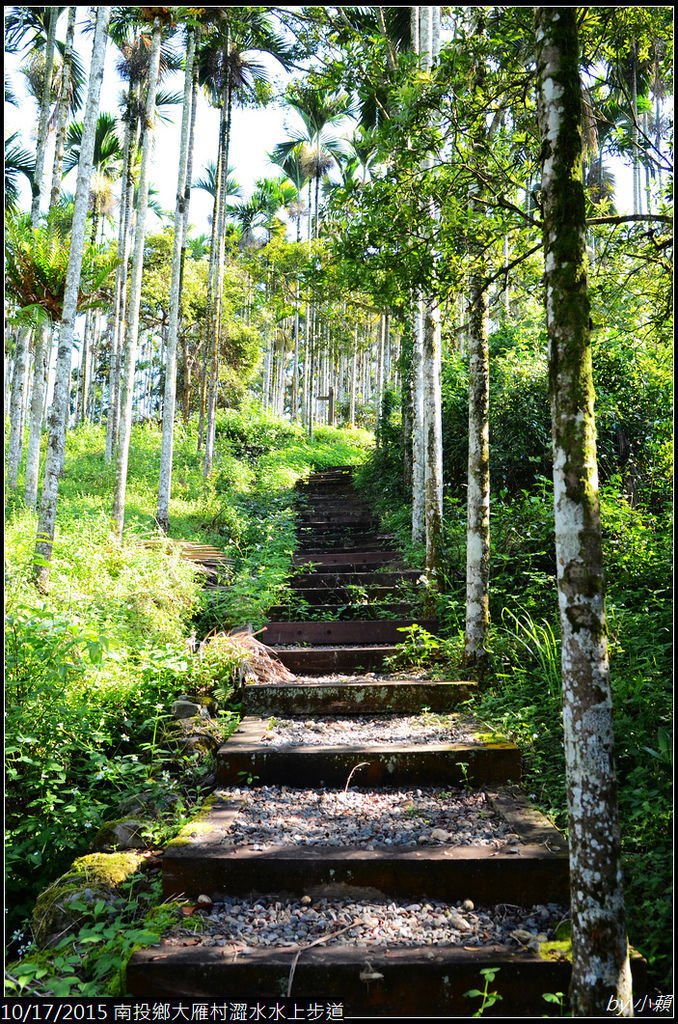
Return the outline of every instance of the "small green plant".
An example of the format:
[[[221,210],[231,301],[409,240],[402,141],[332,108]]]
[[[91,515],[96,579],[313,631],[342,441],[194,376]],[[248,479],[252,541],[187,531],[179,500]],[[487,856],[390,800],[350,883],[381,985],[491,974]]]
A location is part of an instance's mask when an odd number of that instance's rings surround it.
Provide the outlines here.
[[[257,781],[259,780],[259,776],[249,771],[245,770],[242,770],[237,773],[237,775],[241,782],[241,784],[251,786]]]
[[[471,784],[469,773],[469,762],[456,762],[456,765],[460,770],[462,777],[462,786],[469,787]]]
[[[500,968],[484,968],[479,972],[484,979],[484,986],[482,990],[476,989],[469,990],[463,994],[469,998],[481,998],[481,1004],[477,1010],[472,1014],[472,1017],[480,1017],[497,1002],[503,998],[497,991],[490,991],[490,986],[495,980],[496,976],[499,972]]]
[[[446,644],[444,640],[431,634],[419,624],[415,623],[406,627],[399,627],[397,631],[404,634],[404,641],[397,645],[397,652],[393,657],[388,659],[388,667],[394,667],[403,668],[408,667],[423,668],[438,660],[443,656],[446,649]]]
[[[564,1017],[565,999],[565,994],[562,992],[558,992],[554,993],[543,993],[542,998],[548,1003],[559,1007],[559,1015]]]

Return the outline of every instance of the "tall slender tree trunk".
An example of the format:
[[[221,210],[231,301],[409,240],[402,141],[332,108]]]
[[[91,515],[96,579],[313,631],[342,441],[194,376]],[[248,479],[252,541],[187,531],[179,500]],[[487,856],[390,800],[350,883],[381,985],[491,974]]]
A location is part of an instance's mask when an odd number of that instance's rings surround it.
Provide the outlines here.
[[[481,679],[487,668],[487,637],[489,626],[490,535],[489,367],[487,268],[486,244],[482,227],[483,207],[478,201],[479,184],[475,183],[471,190],[470,207],[476,219],[469,245],[472,266],[469,277],[469,301],[467,338],[468,358],[468,432],[469,436],[467,498],[466,618],[465,631],[465,662]],[[473,142],[479,155],[486,152],[488,142],[500,121],[497,116],[488,129],[480,112]],[[485,71],[482,56],[476,64],[474,76],[474,94],[480,102]],[[484,32],[484,9],[479,8],[475,15],[477,33],[480,37]]]
[[[465,658],[467,665],[482,675],[487,665],[487,634],[489,623],[490,525],[489,408],[488,295],[481,271],[477,268],[472,275],[470,286],[470,301],[468,319],[469,390],[468,397],[468,459]]]
[[[402,338],[400,360],[403,367],[402,377],[401,398],[402,428],[403,474],[402,479],[405,494],[413,494],[412,477],[412,465],[413,445],[412,441],[413,429],[413,404],[412,359],[413,341],[412,332],[408,328]]]
[[[425,429],[424,416],[423,333],[424,329],[423,304],[418,300],[414,305],[412,367],[411,377],[412,397],[412,456],[411,460],[412,500],[412,544],[417,545],[424,544],[426,536],[424,491],[425,487]]]
[[[186,238],[188,205],[187,186],[188,161],[190,145],[190,129],[192,121],[193,65],[195,54],[195,31],[189,28],[187,42],[185,76],[174,226],[174,235],[168,333],[165,354],[165,381],[163,405],[163,423],[157,513],[156,518],[159,527],[165,532],[169,532],[169,503],[171,491],[174,425],[176,402],[176,378],[181,292],[182,260]]]
[[[97,6],[92,56],[78,170],[69,256],[64,294],[62,317],[59,339],[53,401],[49,418],[49,436],[37,533],[35,578],[38,585],[43,588],[47,585],[55,528],[58,494],[58,481],[64,458],[68,413],[72,349],[83,255],[96,129],[103,76],[108,24],[111,8]]]
[[[358,370],[358,327],[356,323],[354,330],[353,346],[351,359],[350,382],[349,417],[349,423],[351,428],[355,427],[356,405],[356,393]]]
[[[426,567],[431,574],[436,575],[439,565],[442,528],[442,425],[440,315],[437,302],[433,295],[420,294],[414,339],[413,377],[415,390],[413,436],[413,444],[417,449],[413,454],[413,543],[420,538],[426,545]],[[438,6],[423,6],[418,8],[418,25],[415,34],[425,69],[431,69],[440,49],[440,10]],[[436,205],[432,202],[427,210],[433,223],[439,219]],[[432,168],[432,155],[425,160],[425,168]],[[415,488],[422,488],[422,495],[415,494]]]
[[[423,371],[424,409],[424,455],[425,459],[424,492],[426,555],[426,569],[434,578],[439,579],[440,553],[442,538],[443,492],[442,460],[443,454],[442,440],[441,389],[441,343],[440,312],[437,303],[430,301],[425,304],[423,331]]]
[[[132,233],[134,188],[133,159],[139,122],[134,113],[134,97],[131,93],[128,98],[121,182],[122,193],[118,237],[118,252],[119,262],[116,271],[113,330],[111,340],[109,374],[109,391],[105,453],[105,462],[111,462],[118,442],[120,410],[120,387],[122,372],[124,334],[127,312],[127,299],[131,237]]]
[[[44,324],[35,332],[33,385],[30,405],[29,432],[26,456],[25,489],[25,501],[28,508],[35,509],[37,502],[42,423],[47,377],[47,372],[52,336],[51,324]]]
[[[230,73],[227,77],[220,130],[220,147],[221,185],[217,210],[216,261],[216,269],[214,307],[214,328],[211,340],[213,346],[209,372],[209,385],[207,395],[207,413],[204,470],[205,478],[211,473],[216,435],[216,416],[218,396],[218,382],[223,310],[223,290],[225,255],[226,191],[225,185],[228,172],[233,97]]]
[[[132,419],[135,365],[137,356],[146,217],[150,182],[150,164],[154,134],[155,102],[158,81],[162,27],[156,15],[153,25],[145,110],[145,127],[137,196],[137,212],[132,262],[130,274],[130,290],[125,329],[124,375],[121,392],[121,409],[118,453],[116,463],[116,481],[113,505],[113,528],[118,541],[122,539]]]
[[[585,207],[582,177],[582,121],[576,8],[536,8],[536,28],[539,90],[538,114],[542,143],[542,187],[544,222],[545,278],[553,447],[556,553],[561,632],[563,696],[563,721],[569,818],[572,961],[571,1001],[574,1017],[606,1016],[612,999],[618,1016],[633,1016],[630,968],[625,923],[615,771],[612,708],[607,645],[597,471],[585,237]]]
[[[386,332],[386,316],[381,312],[379,322],[379,332],[377,348],[377,373],[375,407],[376,429],[377,446],[381,446],[382,418],[382,410],[384,383],[385,334]]]
[[[20,327],[16,334],[12,379],[10,406],[10,432],[7,456],[7,486],[12,490],[16,489],[19,468],[21,461],[23,442],[24,418],[24,402],[28,372],[30,330],[26,327]]]
[[[74,40],[77,7],[67,7],[68,15],[66,37],[65,42],[57,121],[55,132],[55,149],[54,153],[50,197],[50,208],[56,204],[59,198],[61,186],[64,147],[67,129],[69,106],[69,95],[71,87]]]
[[[45,74],[39,109],[37,131],[37,141],[32,188],[31,219],[31,226],[36,227],[39,221],[41,201],[43,194],[43,185],[45,154],[47,145],[52,83],[56,37],[57,23],[60,12],[57,7],[47,8],[48,14],[48,22],[45,52]]]

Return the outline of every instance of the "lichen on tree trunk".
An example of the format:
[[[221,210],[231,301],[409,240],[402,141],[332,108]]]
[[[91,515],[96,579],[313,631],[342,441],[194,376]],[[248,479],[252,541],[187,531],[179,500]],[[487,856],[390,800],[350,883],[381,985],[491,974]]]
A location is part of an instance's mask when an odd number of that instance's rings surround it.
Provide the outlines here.
[[[468,345],[469,355],[469,439],[468,462],[465,653],[465,663],[482,676],[487,664],[487,634],[489,623],[490,521],[489,420],[488,298],[486,285],[481,274],[477,273],[472,277],[470,294]]]
[[[536,8],[539,93],[538,113],[542,144],[542,189],[544,220],[545,275],[553,445],[556,551],[562,651],[563,715],[569,814],[573,961],[571,1001],[574,1016],[603,1016],[612,997],[623,1016],[632,1016],[631,982],[625,926],[613,746],[612,708],[606,636],[601,536],[597,487],[596,448],[586,263],[584,191],[582,181],[581,85],[579,77],[576,8]]]

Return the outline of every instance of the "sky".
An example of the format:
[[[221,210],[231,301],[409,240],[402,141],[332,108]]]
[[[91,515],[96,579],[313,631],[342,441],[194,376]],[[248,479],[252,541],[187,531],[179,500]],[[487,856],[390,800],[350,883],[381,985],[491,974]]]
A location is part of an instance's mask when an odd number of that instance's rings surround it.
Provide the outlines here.
[[[260,109],[234,108],[230,149],[230,164],[246,198],[250,195],[258,178],[279,176],[279,169],[269,162],[267,155],[274,145],[287,137],[288,129],[294,125],[294,113],[273,105]],[[151,180],[158,193],[158,200],[163,209],[174,212],[175,203],[181,106],[172,109],[172,124],[157,123]],[[5,67],[20,102],[19,109],[5,104],[5,136],[16,130],[20,131],[25,148],[34,151],[37,104],[24,87],[24,78],[20,71],[21,57],[5,54]],[[197,113],[193,180],[201,177],[207,164],[216,160],[219,115],[201,94]],[[115,68],[116,50],[109,41],[100,107],[101,112],[118,113],[118,102],[123,86]],[[211,196],[199,189],[193,189],[191,197],[190,219],[196,233],[208,233],[212,204]],[[78,30],[84,23],[84,13],[78,11],[76,46],[83,62],[88,67],[93,36],[81,34]],[[180,93],[183,89],[183,72],[177,72],[163,82],[163,88]],[[271,60],[271,73],[275,84],[284,84],[276,62]],[[65,181],[65,187],[73,191],[75,187],[75,170]],[[63,37],[66,22],[59,22],[59,36]],[[48,150],[46,167],[51,168],[52,150]]]

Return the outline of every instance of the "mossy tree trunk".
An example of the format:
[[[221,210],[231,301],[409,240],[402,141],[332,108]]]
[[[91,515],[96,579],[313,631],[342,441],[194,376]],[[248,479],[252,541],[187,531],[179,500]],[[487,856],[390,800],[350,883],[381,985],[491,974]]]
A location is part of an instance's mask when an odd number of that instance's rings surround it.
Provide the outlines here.
[[[582,180],[582,122],[576,8],[536,8],[538,71],[538,114],[542,145],[542,189],[544,217],[545,276],[553,445],[556,552],[562,651],[563,715],[569,816],[573,960],[571,999],[574,1016],[604,1016],[611,997],[618,1001],[619,1015],[632,1017],[631,982],[625,925],[613,743],[612,710],[607,647],[597,475],[589,313],[586,270],[584,190]]]
[[[465,663],[481,676],[487,665],[487,634],[489,623],[490,526],[489,412],[488,293],[482,270],[478,269],[473,273],[470,286],[468,345],[469,368],[468,419],[469,442],[468,453],[466,592]]]
[[[488,242],[484,204],[480,202],[483,185],[476,179],[470,188],[471,208],[474,218],[473,234],[469,241],[469,255],[473,264],[469,275],[468,348],[468,444],[465,662],[481,680],[487,669],[487,637],[490,619],[489,604],[490,569],[490,441],[489,418],[490,379],[488,324],[489,320],[488,275]],[[491,140],[492,128],[487,126],[485,111],[485,59],[482,51],[476,56],[473,80],[473,97],[478,114],[473,134],[473,159],[478,172]],[[482,42],[485,32],[485,9],[477,8],[471,14],[477,39]]]

